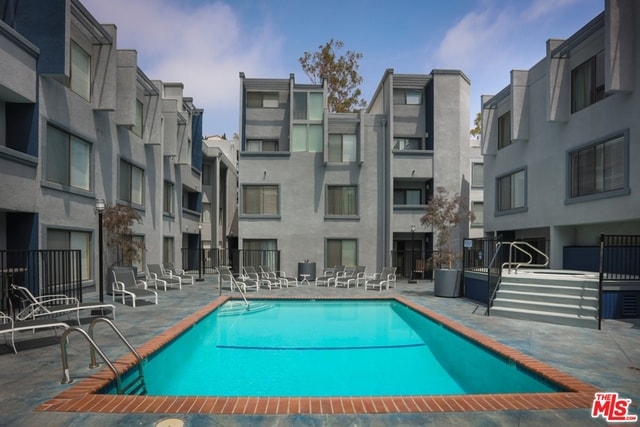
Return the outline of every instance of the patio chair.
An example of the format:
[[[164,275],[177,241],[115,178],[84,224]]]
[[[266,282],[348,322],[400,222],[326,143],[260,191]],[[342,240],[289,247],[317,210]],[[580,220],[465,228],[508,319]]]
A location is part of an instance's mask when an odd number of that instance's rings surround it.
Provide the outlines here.
[[[353,269],[350,269],[343,274],[338,276],[335,280],[335,287],[342,286],[346,286],[348,289],[352,284],[358,286],[359,283],[358,280],[363,280],[366,268],[365,266],[357,266]]]
[[[331,285],[331,282],[333,282],[338,274],[342,274],[345,269],[345,265],[339,265],[332,268],[326,268],[321,276],[316,277],[315,284],[316,286],[324,284],[324,285],[329,286]]]
[[[230,267],[218,267],[219,280],[222,282],[220,283],[229,282],[231,291],[235,289],[241,290],[245,294],[247,290],[254,289],[259,292],[259,283],[253,280],[248,277],[240,277],[236,278],[229,268]]]
[[[269,278],[276,279],[280,280],[286,287],[289,287],[289,283],[291,282],[295,283],[295,286],[298,286],[298,282],[297,278],[288,276],[286,274],[284,271],[273,271],[272,267],[266,266],[259,266],[260,269],[265,276]]]
[[[182,281],[180,277],[172,276],[166,272],[164,270],[160,264],[147,264],[147,272],[149,277],[155,288],[158,289],[158,282],[164,287],[164,291],[166,291],[168,286],[177,286],[181,291],[182,287]]]
[[[382,292],[382,288],[386,286],[387,291],[391,285],[392,282],[395,288],[396,277],[395,272],[397,267],[384,267],[381,273],[376,273],[373,278],[367,280],[364,285],[366,290],[370,287],[375,288],[377,287]]]
[[[48,295],[35,297],[27,287],[11,284],[12,292],[20,298],[25,305],[15,316],[18,321],[35,320],[41,317],[50,317],[60,315],[70,315],[75,314],[79,326],[80,324],[80,310],[101,310],[103,315],[111,311],[114,321],[115,319],[115,306],[111,304],[99,302],[80,302],[77,298],[64,295]]]
[[[13,350],[13,352],[17,354],[17,350],[15,344],[15,332],[32,331],[34,334],[36,330],[43,329],[52,329],[61,328],[65,329],[69,328],[69,324],[53,319],[40,319],[32,320],[14,321],[14,319],[2,312],[0,312],[0,334],[5,335],[5,341]],[[11,334],[11,343],[7,342],[6,338],[6,334]]]
[[[281,287],[281,281],[278,279],[272,279],[261,276],[253,266],[243,266],[244,273],[244,277],[245,277],[258,283],[259,286],[267,286],[270,290],[274,287]]]
[[[114,279],[113,283],[112,294],[113,301],[119,294],[122,298],[122,304],[125,304],[126,297],[131,297],[132,301],[132,305],[135,309],[137,299],[154,299],[154,304],[158,305],[157,292],[147,289],[147,284],[145,281],[136,279],[132,270],[113,270]]]
[[[173,263],[163,263],[162,266],[165,272],[169,274],[172,277],[179,277],[183,284],[194,284],[195,282],[193,275],[186,274],[185,270],[176,268]]]

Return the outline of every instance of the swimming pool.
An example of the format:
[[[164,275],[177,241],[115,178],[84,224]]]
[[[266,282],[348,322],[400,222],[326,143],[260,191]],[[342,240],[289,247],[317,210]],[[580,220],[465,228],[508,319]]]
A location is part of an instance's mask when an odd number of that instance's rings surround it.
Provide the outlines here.
[[[114,380],[113,374],[106,368],[67,387],[56,396],[40,404],[37,411],[121,413],[208,414],[326,414],[412,413],[557,409],[566,408],[591,408],[594,394],[598,389],[514,349],[489,338],[469,328],[406,298],[400,296],[382,297],[350,298],[357,301],[370,300],[389,300],[396,301],[431,319],[442,327],[452,330],[469,340],[478,343],[507,360],[524,367],[563,388],[564,392],[450,395],[443,396],[437,395],[372,396],[352,397],[281,397],[277,396],[259,397],[235,396],[132,396],[101,394]],[[143,358],[150,358],[175,339],[181,336],[231,298],[220,297],[194,312],[137,348]],[[121,374],[134,367],[136,362],[132,355],[125,355],[114,363]],[[316,297],[316,299],[335,300],[329,297]],[[264,301],[270,299],[261,296],[260,300]],[[305,299],[292,296],[292,300]]]
[[[459,335],[396,301],[273,301],[268,304],[254,303],[250,310],[237,309],[229,302],[214,311],[149,359],[144,365],[147,393],[156,396],[359,396],[438,395],[480,393],[547,392],[558,391],[559,387]]]

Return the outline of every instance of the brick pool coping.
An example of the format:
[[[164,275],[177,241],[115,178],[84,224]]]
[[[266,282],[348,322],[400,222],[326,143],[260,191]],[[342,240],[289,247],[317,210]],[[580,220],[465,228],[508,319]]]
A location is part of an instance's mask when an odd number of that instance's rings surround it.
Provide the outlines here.
[[[597,388],[581,381],[563,372],[485,336],[405,298],[383,296],[370,298],[312,298],[316,300],[395,300],[431,318],[449,328],[509,359],[525,366],[537,374],[569,391],[549,393],[535,393],[409,396],[359,397],[225,397],[139,396],[94,394],[115,380],[113,373],[106,367],[91,377],[82,380],[36,408],[40,411],[107,413],[204,414],[255,415],[280,414],[357,414],[455,412],[520,410],[545,410],[590,408]],[[136,350],[143,358],[149,356],[179,335],[213,310],[232,298],[220,297],[151,339]],[[135,366],[136,358],[130,353],[113,363],[120,374]],[[310,298],[292,297],[259,297],[251,300],[302,300]]]

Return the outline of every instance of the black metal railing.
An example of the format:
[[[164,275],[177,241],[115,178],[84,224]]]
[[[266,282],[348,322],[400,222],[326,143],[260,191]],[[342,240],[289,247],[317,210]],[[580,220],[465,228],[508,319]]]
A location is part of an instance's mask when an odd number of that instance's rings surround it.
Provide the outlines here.
[[[508,253],[502,245],[502,240],[500,236],[496,238],[485,238],[465,239],[463,255],[463,266],[464,272],[470,271],[482,273],[486,273],[487,277],[486,281],[487,285],[487,315],[489,315],[493,297],[497,291],[501,278],[502,268],[502,264],[508,260]]]
[[[433,275],[433,270],[429,264],[429,260],[433,255],[433,251],[426,251],[415,249],[417,250],[404,250],[392,251],[391,267],[396,267],[396,273],[398,277],[410,279],[432,279]]]
[[[640,281],[640,235],[609,235],[601,234],[600,239],[599,285],[598,306],[598,328],[601,329],[601,324],[603,308],[603,286],[605,281],[614,281],[618,282],[625,281]]]
[[[2,311],[8,312],[10,307],[9,300],[11,295],[10,288],[11,284],[27,287],[36,296],[42,296],[60,294],[76,298],[82,302],[82,259],[80,250],[0,250],[0,279],[1,301],[0,306]]]

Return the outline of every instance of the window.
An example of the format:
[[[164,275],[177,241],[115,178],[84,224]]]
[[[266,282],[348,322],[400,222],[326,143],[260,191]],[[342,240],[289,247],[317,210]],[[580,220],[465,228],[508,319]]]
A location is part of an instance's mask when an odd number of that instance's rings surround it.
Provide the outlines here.
[[[354,239],[327,239],[327,260],[325,265],[332,267],[338,265],[353,266],[357,266],[357,241]]]
[[[79,45],[72,41],[71,46],[71,64],[70,89],[88,101],[90,100],[90,96],[91,82],[90,78],[91,74],[91,56],[83,50]]]
[[[327,215],[334,215],[349,216],[358,215],[357,196],[357,186],[329,186],[327,189]]]
[[[91,190],[91,163],[90,159],[91,145],[55,127],[48,126],[47,131],[47,141],[46,172],[47,180],[71,187],[87,190]]]
[[[472,187],[483,187],[483,163],[472,163]]]
[[[479,202],[475,201],[471,203],[471,211],[474,215],[475,218],[471,221],[471,226],[474,227],[482,227],[483,225],[483,202]]]
[[[276,92],[247,92],[247,108],[279,108],[279,94]]]
[[[293,120],[302,120],[319,121],[323,119],[323,94],[320,92],[294,92],[294,99]]]
[[[497,181],[498,185],[498,211],[506,211],[525,207],[526,195],[526,170],[521,170],[505,176],[499,177]]]
[[[503,148],[511,144],[511,126],[510,119],[511,117],[510,112],[508,112],[498,118],[498,149]]]
[[[90,247],[91,233],[87,232],[65,230],[47,229],[47,249],[58,250],[81,250],[81,280],[89,280],[91,277],[92,264]]]
[[[143,189],[144,179],[144,173],[142,169],[122,159],[121,158],[120,163],[119,199],[134,204],[142,206],[144,205],[144,193]]]
[[[306,151],[311,152],[323,152],[323,125],[307,125],[293,124],[293,138],[292,151],[298,152],[302,152]]]
[[[604,70],[604,51],[602,51],[572,70],[571,78],[572,102],[571,108],[572,113],[576,112],[604,98],[605,97]]]
[[[411,89],[395,88],[393,92],[394,105],[422,105],[422,97],[423,91],[420,89]]]
[[[205,185],[212,185],[213,179],[212,181],[213,173],[213,165],[209,163],[205,163],[203,164],[202,175],[202,184]]]
[[[164,181],[163,207],[163,213],[171,215],[175,214],[174,213],[174,184],[168,181]]]
[[[163,258],[162,258],[164,263],[173,263],[174,261],[174,238],[172,237],[164,237],[163,240]]]
[[[142,137],[143,135],[143,119],[144,105],[141,101],[137,100],[136,101],[136,111],[135,124],[132,130],[137,136]]]
[[[345,135],[333,134],[329,135],[328,158],[328,162],[355,162],[357,159],[357,154],[356,135]]]
[[[206,202],[202,202],[202,222],[205,223],[211,223],[211,203]]]
[[[422,189],[394,189],[394,205],[422,205]]]
[[[277,239],[243,239],[243,258],[245,265],[264,266],[272,267],[272,270],[278,270],[279,266],[278,258],[279,252],[277,249]]]
[[[277,185],[243,185],[242,190],[242,213],[249,215],[279,215],[279,190]]]
[[[420,150],[421,141],[420,138],[394,138],[394,143],[393,150]]]
[[[272,152],[279,151],[279,145],[278,140],[247,140],[246,145],[246,152]]]
[[[621,135],[614,138],[574,151],[569,154],[570,168],[570,193],[572,198],[624,189],[626,178],[625,145],[625,136]]]

